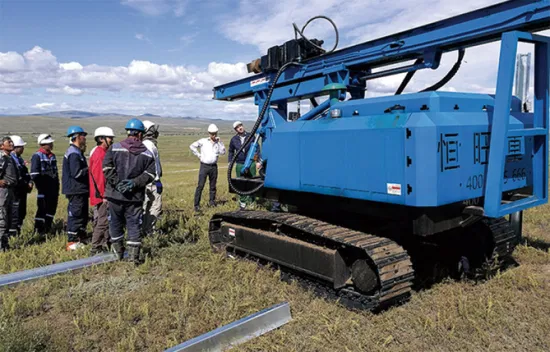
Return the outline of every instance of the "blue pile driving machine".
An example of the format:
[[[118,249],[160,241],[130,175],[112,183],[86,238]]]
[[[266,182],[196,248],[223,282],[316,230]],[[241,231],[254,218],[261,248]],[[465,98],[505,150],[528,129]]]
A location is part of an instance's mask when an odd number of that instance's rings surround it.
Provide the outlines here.
[[[231,177],[235,160],[231,160],[228,175],[230,191],[238,195],[253,195],[289,205],[290,212],[266,211],[236,211],[215,214],[210,221],[209,236],[212,248],[255,258],[278,266],[289,276],[312,285],[349,306],[375,310],[409,298],[415,279],[433,274],[435,262],[453,271],[471,273],[489,263],[501,262],[508,258],[521,238],[522,211],[546,203],[548,198],[548,135],[550,64],[550,38],[532,33],[550,28],[550,0],[512,0],[417,28],[339,50],[324,50],[322,40],[310,39],[295,25],[296,38],[268,50],[267,54],[249,64],[247,69],[255,75],[214,88],[214,99],[230,101],[253,97],[259,108],[259,116],[239,153],[249,146],[246,162],[239,176]],[[438,91],[458,73],[466,48],[501,40],[496,95]],[[518,42],[532,43],[534,48],[534,91],[533,112],[527,111],[521,101],[512,95]],[[457,62],[442,80],[418,93],[402,94],[415,72],[424,69],[437,69],[443,54],[453,51],[458,53]],[[366,98],[367,81],[406,72],[404,80],[393,96]],[[307,113],[289,118],[288,103],[308,99],[312,107]],[[258,175],[250,175],[249,168],[257,151],[261,150],[262,169]]]

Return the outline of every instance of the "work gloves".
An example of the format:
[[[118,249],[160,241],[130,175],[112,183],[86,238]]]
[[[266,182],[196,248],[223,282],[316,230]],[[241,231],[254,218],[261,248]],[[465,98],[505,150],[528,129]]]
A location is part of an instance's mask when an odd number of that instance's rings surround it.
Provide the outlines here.
[[[156,181],[155,182],[156,190],[159,195],[162,194],[163,188],[163,186],[160,180]]]
[[[120,181],[115,187],[115,189],[119,192],[124,194],[125,193],[130,192],[134,189],[135,185],[134,181],[132,180],[122,180],[124,181]]]

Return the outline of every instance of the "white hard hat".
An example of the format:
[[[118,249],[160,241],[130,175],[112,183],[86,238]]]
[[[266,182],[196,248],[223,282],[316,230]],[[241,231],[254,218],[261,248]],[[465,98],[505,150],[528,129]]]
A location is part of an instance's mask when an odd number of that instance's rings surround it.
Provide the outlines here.
[[[214,133],[218,132],[218,127],[214,124],[210,124],[208,128],[208,132],[210,133]]]
[[[37,139],[38,144],[41,145],[53,143],[54,141],[49,134],[41,134]]]
[[[233,129],[237,128],[239,125],[242,125],[242,122],[241,121],[237,121],[233,123]]]
[[[115,137],[115,136],[112,129],[108,127],[100,127],[96,129],[94,133],[94,138],[97,137]]]
[[[155,130],[158,130],[158,125],[151,121],[147,120],[143,121],[143,122],[145,129],[146,133],[151,127],[155,126],[156,127]]]
[[[14,147],[18,147],[25,146],[26,144],[20,136],[14,135],[10,137],[14,145]]]

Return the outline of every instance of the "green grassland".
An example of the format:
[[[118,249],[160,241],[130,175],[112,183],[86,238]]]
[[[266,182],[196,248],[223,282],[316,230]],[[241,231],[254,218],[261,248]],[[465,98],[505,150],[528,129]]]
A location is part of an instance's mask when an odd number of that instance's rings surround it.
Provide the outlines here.
[[[282,301],[290,302],[293,320],[283,327],[235,348],[239,351],[544,351],[550,350],[550,297],[549,206],[528,210],[525,215],[525,242],[516,249],[513,256],[520,265],[499,273],[490,280],[478,282],[445,280],[429,289],[415,292],[407,304],[376,315],[348,310],[336,303],[319,298],[295,284],[282,283],[276,271],[247,262],[233,260],[212,252],[207,240],[207,222],[214,212],[237,209],[236,202],[228,191],[225,177],[227,157],[221,158],[217,198],[228,202],[216,208],[204,207],[204,216],[193,216],[192,206],[197,177],[198,160],[189,152],[189,144],[204,135],[185,121],[179,121],[167,131],[174,135],[161,136],[159,146],[164,169],[164,215],[161,223],[162,233],[146,240],[146,262],[139,267],[123,262],[112,263],[0,290],[0,351],[160,351]],[[31,234],[36,195],[34,191],[29,198],[29,210],[22,236],[11,240],[13,251],[0,254],[0,274],[87,256],[90,248],[70,253],[64,251],[66,239],[62,232],[48,239],[36,238]],[[74,121],[44,118],[39,121],[58,135],[55,150],[60,157],[67,145],[61,134],[68,124],[79,123],[91,130],[101,124],[91,118]],[[61,195],[57,216],[57,226],[61,231],[66,215],[66,202]],[[228,145],[231,130],[228,122],[221,129],[221,138]],[[27,137],[42,131],[38,128],[22,128]],[[30,140],[24,157],[28,160],[33,150],[34,140]],[[110,124],[121,133],[123,121]],[[26,118],[13,124],[31,123]],[[203,194],[203,206],[207,196],[206,188]],[[90,137],[88,150],[94,145]]]

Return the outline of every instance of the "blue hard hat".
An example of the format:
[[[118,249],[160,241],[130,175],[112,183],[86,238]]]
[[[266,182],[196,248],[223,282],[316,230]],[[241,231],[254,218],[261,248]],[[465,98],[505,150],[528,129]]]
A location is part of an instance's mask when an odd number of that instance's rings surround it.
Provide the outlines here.
[[[84,130],[84,129],[79,126],[70,126],[67,131],[67,137],[70,137],[75,134],[80,134],[87,135],[87,134]]]
[[[130,120],[129,120],[126,125],[125,128],[127,130],[134,130],[138,131],[145,132],[145,127],[143,123],[138,119],[134,118]]]

